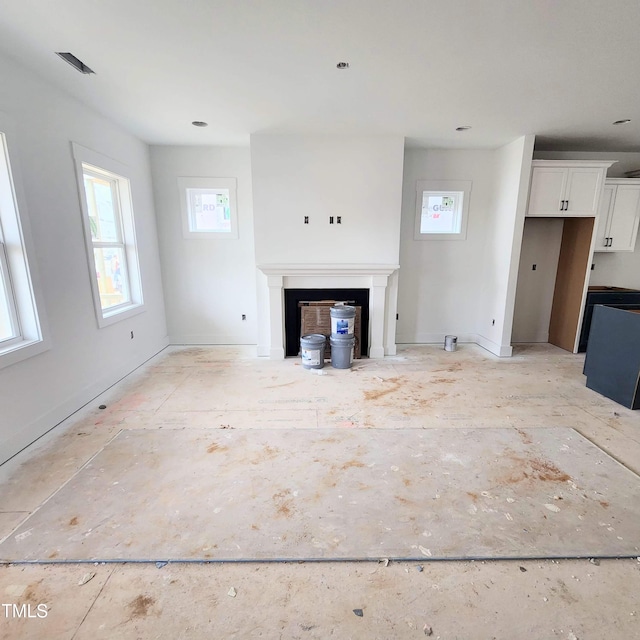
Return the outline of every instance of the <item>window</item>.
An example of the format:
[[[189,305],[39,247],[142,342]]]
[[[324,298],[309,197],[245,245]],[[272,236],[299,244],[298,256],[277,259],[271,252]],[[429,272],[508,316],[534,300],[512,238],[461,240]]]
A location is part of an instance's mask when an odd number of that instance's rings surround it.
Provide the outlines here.
[[[10,125],[4,115],[0,115],[0,141],[0,368],[10,365],[41,352],[47,348],[43,337],[42,322],[38,312],[36,289],[29,267],[27,256],[27,246],[31,242],[26,216],[21,219],[18,203],[23,213],[26,209],[16,177],[9,160],[9,151],[6,132]]]
[[[9,270],[7,258],[6,245],[0,229],[0,347],[6,348],[16,341],[20,339],[21,335],[17,315],[15,301],[13,291],[9,277]]]
[[[236,178],[188,178],[178,178],[178,185],[180,193],[183,232],[184,238],[238,238],[236,203]]]
[[[89,261],[94,302],[99,326],[104,326],[123,319],[143,310],[130,183],[124,175],[126,168],[118,163],[73,143],[83,215],[83,221]]]
[[[471,187],[471,181],[418,181],[416,203],[415,239],[466,239],[467,217]]]

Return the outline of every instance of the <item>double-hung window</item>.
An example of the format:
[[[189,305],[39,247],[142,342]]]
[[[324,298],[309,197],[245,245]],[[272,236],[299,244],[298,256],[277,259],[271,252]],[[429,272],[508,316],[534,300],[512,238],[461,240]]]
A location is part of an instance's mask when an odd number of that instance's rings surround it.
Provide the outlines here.
[[[41,352],[46,348],[43,337],[42,322],[36,302],[36,289],[27,257],[27,246],[30,242],[29,230],[26,218],[21,219],[18,203],[24,215],[24,198],[20,195],[19,182],[16,178],[10,163],[6,132],[10,125],[7,118],[0,113],[0,368],[12,364]]]
[[[133,212],[130,182],[124,175],[126,168],[112,160],[75,144],[73,148],[80,189],[83,219],[94,301],[98,323],[102,327],[125,318],[142,310],[142,297]]]

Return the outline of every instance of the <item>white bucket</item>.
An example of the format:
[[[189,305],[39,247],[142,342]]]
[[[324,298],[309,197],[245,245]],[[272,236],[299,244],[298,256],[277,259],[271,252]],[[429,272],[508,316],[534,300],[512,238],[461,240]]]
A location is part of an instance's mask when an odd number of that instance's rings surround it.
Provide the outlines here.
[[[457,336],[451,335],[446,335],[444,343],[444,350],[451,352],[456,351],[457,345]]]
[[[330,309],[331,323],[331,334],[335,336],[340,335],[354,335],[355,318],[356,310],[354,306],[344,305],[335,305]]]

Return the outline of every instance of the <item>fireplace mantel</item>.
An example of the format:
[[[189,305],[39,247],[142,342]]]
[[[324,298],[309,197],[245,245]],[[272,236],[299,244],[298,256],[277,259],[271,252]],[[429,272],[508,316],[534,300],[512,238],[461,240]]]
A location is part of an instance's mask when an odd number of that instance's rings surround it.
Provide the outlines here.
[[[268,276],[303,276],[307,275],[316,276],[330,275],[339,276],[388,276],[398,269],[400,265],[358,264],[261,264],[256,267]]]
[[[279,264],[269,263],[256,266],[267,277],[268,295],[268,309],[263,310],[266,316],[262,319],[269,325],[269,344],[259,351],[259,355],[267,355],[273,359],[281,359],[285,357],[284,340],[284,288],[307,288],[311,289],[332,288],[369,288],[369,357],[380,358],[385,356],[385,322],[388,317],[395,319],[396,296],[386,296],[390,276],[400,268],[398,264]],[[387,354],[391,355],[395,350],[395,342],[392,348],[387,345]]]

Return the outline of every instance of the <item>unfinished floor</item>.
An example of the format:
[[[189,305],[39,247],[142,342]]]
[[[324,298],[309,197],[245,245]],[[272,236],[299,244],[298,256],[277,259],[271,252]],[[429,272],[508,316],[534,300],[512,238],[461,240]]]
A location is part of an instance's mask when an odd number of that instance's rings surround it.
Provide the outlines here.
[[[590,560],[451,562],[233,564],[91,564],[7,565],[0,567],[0,599],[3,604],[31,604],[32,618],[16,617],[12,608],[0,609],[0,638],[419,638],[488,638],[640,638],[640,561],[634,560]],[[585,388],[582,358],[548,345],[517,346],[511,359],[498,359],[475,345],[460,345],[457,352],[446,352],[437,346],[403,347],[395,357],[357,361],[352,371],[323,370],[324,375],[302,370],[297,359],[275,362],[254,358],[252,348],[209,347],[169,348],[0,469],[0,539],[5,537],[68,481],[122,429],[343,429],[522,428],[571,427],[637,474],[640,470],[640,416]],[[38,604],[47,604],[47,617],[37,617]]]

